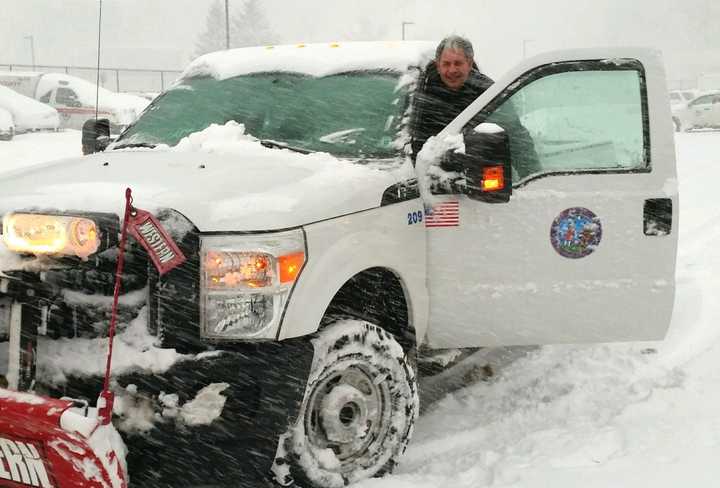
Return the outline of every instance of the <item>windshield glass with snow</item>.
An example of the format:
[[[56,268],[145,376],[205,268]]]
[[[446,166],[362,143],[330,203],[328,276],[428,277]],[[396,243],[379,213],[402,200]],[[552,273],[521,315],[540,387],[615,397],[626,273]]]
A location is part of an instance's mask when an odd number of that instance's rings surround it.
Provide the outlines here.
[[[183,137],[206,128],[212,124],[224,124],[231,120],[243,124],[247,133],[259,139],[274,141],[304,150],[328,152],[340,157],[359,158],[367,157],[382,158],[395,156],[399,152],[397,140],[407,102],[407,90],[398,87],[399,75],[386,72],[353,72],[322,77],[315,77],[294,73],[265,73],[246,75],[223,80],[206,77],[185,79],[157,99],[138,121],[121,136],[115,147],[164,144],[175,146]]]

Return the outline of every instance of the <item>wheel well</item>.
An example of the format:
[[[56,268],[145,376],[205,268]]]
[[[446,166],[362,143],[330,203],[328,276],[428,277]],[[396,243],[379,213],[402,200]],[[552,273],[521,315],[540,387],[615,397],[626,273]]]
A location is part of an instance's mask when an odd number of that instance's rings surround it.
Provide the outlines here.
[[[342,286],[326,309],[321,326],[322,327],[340,318],[349,316],[376,324],[394,335],[405,351],[410,351],[416,344],[415,330],[410,323],[407,302],[401,280],[391,271],[385,268],[375,267],[365,270],[355,275]]]

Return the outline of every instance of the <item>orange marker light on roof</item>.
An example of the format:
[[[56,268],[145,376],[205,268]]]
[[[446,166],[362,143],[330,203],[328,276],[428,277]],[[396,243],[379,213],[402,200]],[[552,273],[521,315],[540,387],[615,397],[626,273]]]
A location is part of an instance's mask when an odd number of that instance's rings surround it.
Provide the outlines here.
[[[278,257],[279,267],[279,277],[281,283],[289,283],[294,281],[297,277],[305,261],[305,255],[302,251]]]
[[[332,48],[336,48],[340,47],[340,44],[338,43],[331,43],[330,46]]]
[[[501,190],[505,187],[504,180],[504,170],[503,166],[489,166],[484,168],[483,167],[482,191],[496,191]]]
[[[302,43],[300,44],[299,44],[295,47],[299,48],[303,48],[307,46],[306,45]]]

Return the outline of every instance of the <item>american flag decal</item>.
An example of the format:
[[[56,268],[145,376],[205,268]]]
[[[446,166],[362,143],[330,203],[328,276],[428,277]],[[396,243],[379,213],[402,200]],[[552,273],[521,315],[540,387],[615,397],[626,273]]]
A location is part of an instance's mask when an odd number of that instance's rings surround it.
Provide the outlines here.
[[[459,202],[456,200],[443,202],[433,207],[431,213],[426,213],[425,220],[425,224],[426,228],[437,227],[455,227],[459,226]]]

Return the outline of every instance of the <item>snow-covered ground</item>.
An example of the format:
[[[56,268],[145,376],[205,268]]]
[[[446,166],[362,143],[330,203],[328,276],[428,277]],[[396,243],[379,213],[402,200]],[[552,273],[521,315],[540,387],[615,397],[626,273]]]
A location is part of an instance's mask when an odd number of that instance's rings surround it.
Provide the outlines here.
[[[645,485],[655,488],[715,487],[720,474],[720,384],[720,301],[715,298],[720,285],[720,213],[714,175],[720,176],[720,131],[676,135],[680,192],[680,242],[677,271],[677,293],[673,320],[667,340],[659,343],[563,346],[488,351],[496,373],[489,381],[476,381],[450,392],[447,388],[474,372],[463,368],[452,377],[426,381],[421,395],[425,409],[404,460],[393,476],[358,483],[359,488],[502,487],[634,487]],[[80,132],[24,134],[7,143],[0,142],[0,173],[52,159],[80,154]],[[483,365],[482,353],[465,364]]]

